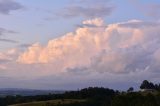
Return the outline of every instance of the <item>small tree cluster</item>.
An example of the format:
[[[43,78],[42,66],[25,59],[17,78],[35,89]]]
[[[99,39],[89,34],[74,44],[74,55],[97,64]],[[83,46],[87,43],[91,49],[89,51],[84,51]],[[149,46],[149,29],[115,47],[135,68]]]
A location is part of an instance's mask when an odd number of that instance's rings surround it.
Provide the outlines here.
[[[146,80],[144,80],[140,86],[141,89],[151,89],[160,90],[160,84],[155,84]]]

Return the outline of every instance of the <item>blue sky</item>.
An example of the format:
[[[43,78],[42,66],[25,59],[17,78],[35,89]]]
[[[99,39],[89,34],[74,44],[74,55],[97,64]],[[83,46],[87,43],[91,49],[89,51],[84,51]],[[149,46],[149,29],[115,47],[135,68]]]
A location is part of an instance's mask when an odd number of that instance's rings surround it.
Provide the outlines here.
[[[158,54],[160,50],[159,46],[159,34],[158,36],[160,25],[160,0],[89,0],[0,0],[0,79],[1,79],[0,83],[6,82],[6,84],[2,84],[3,87],[39,88],[46,89],[51,89],[57,86],[57,89],[73,89],[90,86],[107,86],[114,88],[124,89],[128,86],[134,86],[141,82],[142,80],[147,79],[154,81],[158,81],[159,71],[159,63],[160,59]],[[18,82],[18,84],[14,86],[13,84]],[[111,65],[115,63],[115,67]],[[124,87],[120,86],[124,83]],[[146,75],[141,77],[144,73]],[[85,81],[85,83],[81,82]]]
[[[67,18],[59,16],[56,14],[62,12],[64,8],[66,8],[72,5],[87,5],[87,7],[90,3],[91,5],[95,5],[94,2],[77,4],[76,0],[60,0],[62,1],[54,0],[56,1],[50,0],[45,1],[41,0],[37,1],[29,0],[26,1],[22,0],[16,0],[15,2],[19,3],[24,7],[16,11],[12,10],[10,11],[9,15],[4,14],[0,14],[0,19],[1,27],[18,32],[15,34],[6,34],[4,35],[11,39],[16,40],[20,43],[18,44],[39,42],[46,44],[48,40],[56,37],[61,36],[66,33],[74,30],[77,24],[80,24],[82,20],[89,19],[93,18],[91,17],[86,17],[80,16]],[[103,2],[107,1],[106,5],[111,5],[113,6],[113,10],[111,14],[109,16],[105,16],[103,17],[107,24],[108,23],[121,22],[133,19],[144,20],[150,20],[148,21],[154,20],[154,18],[146,15],[143,11],[139,9],[143,4],[158,3],[160,2],[157,0],[148,1],[142,0],[143,1],[123,0],[124,1],[119,0],[113,1],[115,0],[111,0],[108,2],[107,0]],[[17,44],[12,44],[4,42],[0,42],[2,46],[1,48],[5,49],[6,48],[16,46]]]

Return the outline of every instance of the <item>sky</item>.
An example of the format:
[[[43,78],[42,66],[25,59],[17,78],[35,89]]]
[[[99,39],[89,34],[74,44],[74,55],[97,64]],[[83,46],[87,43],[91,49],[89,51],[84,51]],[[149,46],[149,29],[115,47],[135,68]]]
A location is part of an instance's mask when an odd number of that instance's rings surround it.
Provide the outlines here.
[[[0,88],[19,88],[42,89],[55,89],[70,90],[93,86],[101,86],[115,89],[124,90],[128,89],[131,86],[138,88],[139,84],[144,80],[156,82],[160,81],[160,27],[160,0],[0,0],[0,84]]]

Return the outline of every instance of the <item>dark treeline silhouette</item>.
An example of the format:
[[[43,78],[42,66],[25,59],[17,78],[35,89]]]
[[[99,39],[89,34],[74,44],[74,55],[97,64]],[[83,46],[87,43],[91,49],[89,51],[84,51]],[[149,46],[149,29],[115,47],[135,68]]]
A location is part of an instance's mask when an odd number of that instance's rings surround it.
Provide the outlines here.
[[[141,85],[140,88],[143,89],[149,89],[160,90],[160,84],[153,84],[153,83],[146,80],[144,80]]]
[[[159,84],[154,84],[146,80],[144,81],[143,81],[140,87],[142,89],[155,89],[155,92],[139,92],[141,91],[133,92],[135,88],[131,87],[129,88],[127,92],[123,92],[117,91],[111,89],[100,87],[91,87],[76,91],[70,91],[66,92],[63,94],[52,94],[46,95],[28,96],[19,96],[21,95],[13,96],[8,96],[1,98],[0,99],[0,106],[5,106],[13,104],[22,103],[24,103],[36,101],[58,100],[73,99],[82,100],[86,100],[83,102],[79,102],[67,104],[61,104],[55,105],[58,106],[160,106],[160,97]],[[56,106],[48,103],[45,106]]]

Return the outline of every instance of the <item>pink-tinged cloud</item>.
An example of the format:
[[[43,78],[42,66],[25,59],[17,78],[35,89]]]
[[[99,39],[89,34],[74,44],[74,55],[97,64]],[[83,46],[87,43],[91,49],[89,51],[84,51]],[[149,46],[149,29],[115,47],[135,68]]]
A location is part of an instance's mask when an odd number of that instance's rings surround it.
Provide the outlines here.
[[[32,83],[31,85],[35,85],[34,83],[41,85],[45,84],[48,86],[66,87],[71,85],[75,85],[75,87],[90,86],[94,86],[99,85],[99,81],[104,84],[119,83],[129,83],[135,81],[135,83],[140,82],[145,79],[156,81],[159,79],[160,71],[159,72],[160,60],[160,35],[159,37],[160,29],[160,23],[156,22],[145,22],[137,20],[133,20],[125,22],[117,23],[106,25],[101,19],[97,18],[98,19],[88,20],[82,22],[82,27],[78,28],[73,32],[68,33],[61,37],[48,41],[47,45],[42,46],[40,43],[36,43],[29,46],[25,51],[21,51],[17,49],[13,49],[0,54],[0,62],[1,76],[5,76],[10,78],[19,79],[17,80],[23,79],[27,83]]]
[[[67,34],[62,37],[50,40],[46,46],[41,46],[40,44],[36,43],[31,46],[23,53],[18,57],[17,62],[24,64],[52,64],[52,68],[58,72],[66,72],[70,69],[81,69],[81,67],[87,71],[98,71],[103,72],[120,73],[125,72],[123,73],[130,72],[140,70],[144,70],[150,66],[150,62],[153,58],[151,54],[149,55],[148,53],[156,52],[156,49],[153,49],[158,46],[154,44],[159,42],[158,41],[159,36],[158,33],[160,29],[160,24],[152,22],[144,22],[137,20],[133,20],[126,22],[111,24],[107,26],[101,19],[97,18],[96,19],[83,21],[83,25],[89,24],[97,27],[85,27],[79,28],[75,31]]]
[[[69,67],[82,66],[86,65],[90,63],[90,58],[95,55],[97,54],[97,52],[101,51],[102,47],[101,48],[102,43],[101,39],[99,35],[105,33],[100,30],[104,30],[104,28],[89,28],[85,27],[87,28],[79,28],[75,31],[77,32],[69,33],[60,38],[54,39],[49,41],[46,47],[42,47],[42,46],[38,44],[33,44],[30,48],[29,46],[28,50],[18,57],[18,62],[23,63],[29,64],[38,63],[52,63],[53,65],[56,64],[56,68],[58,64],[62,69],[65,69]],[[94,24],[99,26],[102,24],[102,20],[98,19],[94,19],[96,20],[88,21],[89,22],[85,21],[83,22],[89,24]],[[100,22],[100,23],[97,22],[101,21]]]

